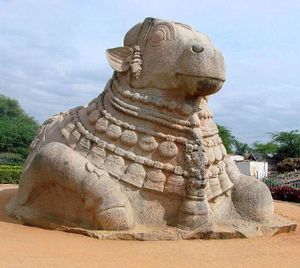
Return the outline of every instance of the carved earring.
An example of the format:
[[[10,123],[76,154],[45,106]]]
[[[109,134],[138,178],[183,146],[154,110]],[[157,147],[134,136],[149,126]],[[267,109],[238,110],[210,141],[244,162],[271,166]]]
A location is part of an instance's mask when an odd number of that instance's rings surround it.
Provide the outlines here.
[[[140,76],[142,68],[142,59],[141,50],[140,46],[136,45],[134,47],[134,51],[132,59],[130,63],[131,68],[132,72],[134,75],[137,80]]]

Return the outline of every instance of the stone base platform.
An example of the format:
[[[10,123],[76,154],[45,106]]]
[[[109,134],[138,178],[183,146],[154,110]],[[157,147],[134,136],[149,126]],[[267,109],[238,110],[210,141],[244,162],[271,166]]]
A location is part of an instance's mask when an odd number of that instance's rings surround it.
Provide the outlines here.
[[[234,222],[227,226],[202,227],[192,231],[187,231],[172,227],[166,226],[153,226],[137,225],[134,230],[126,231],[106,231],[88,230],[80,228],[75,228],[63,226],[56,226],[54,229],[68,232],[81,234],[102,240],[133,240],[146,241],[169,240],[178,240],[201,239],[223,239],[246,238],[261,236],[273,236],[282,233],[288,233],[296,230],[297,224],[284,217],[276,215],[272,221],[266,224],[259,224],[255,222],[250,223],[245,221],[241,221],[241,220]]]
[[[262,223],[245,221],[241,219],[236,219],[232,220],[225,225],[222,222],[222,226],[216,223],[212,226],[204,226],[192,231],[188,231],[165,225],[137,225],[133,230],[123,231],[114,231],[92,230],[67,226],[63,226],[51,221],[52,219],[45,217],[39,217],[35,220],[34,218],[27,218],[26,212],[23,217],[14,222],[32,226],[38,226],[45,229],[65,231],[65,232],[81,234],[86,236],[103,240],[135,240],[139,241],[178,240],[207,239],[223,239],[246,238],[265,236],[273,236],[282,233],[288,233],[296,230],[297,224],[290,219],[286,217],[275,214],[272,220],[267,223]],[[17,186],[7,185],[0,185],[0,190],[6,190],[16,193]]]

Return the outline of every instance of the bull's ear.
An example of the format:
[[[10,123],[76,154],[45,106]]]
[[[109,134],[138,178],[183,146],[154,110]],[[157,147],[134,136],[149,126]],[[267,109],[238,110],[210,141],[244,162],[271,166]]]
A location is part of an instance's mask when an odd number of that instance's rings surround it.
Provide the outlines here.
[[[126,71],[130,68],[130,64],[129,64],[132,58],[133,53],[133,49],[129,47],[125,46],[123,47],[119,47],[108,49],[106,50],[106,54],[108,61],[110,65],[114,70],[118,72],[122,72]]]

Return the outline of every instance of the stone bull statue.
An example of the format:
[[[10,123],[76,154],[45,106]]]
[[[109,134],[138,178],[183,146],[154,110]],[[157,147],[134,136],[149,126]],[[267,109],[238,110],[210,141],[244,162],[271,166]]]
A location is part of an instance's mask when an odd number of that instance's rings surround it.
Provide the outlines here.
[[[21,179],[17,196],[11,201],[7,208],[8,213],[28,224],[48,227],[60,225],[96,230],[110,230],[114,231],[134,229],[135,225],[160,225],[176,227],[180,230],[196,230],[204,226],[227,225],[235,220],[260,224],[268,222],[274,217],[272,197],[266,185],[254,178],[242,175],[227,154],[207,104],[207,96],[220,90],[225,80],[225,66],[222,54],[215,49],[207,36],[184,24],[156,19],[148,18],[129,30],[124,39],[124,46],[107,50],[107,59],[114,71],[113,77],[109,80],[104,91],[84,107],[78,107],[66,112],[58,114],[45,121],[33,143]]]

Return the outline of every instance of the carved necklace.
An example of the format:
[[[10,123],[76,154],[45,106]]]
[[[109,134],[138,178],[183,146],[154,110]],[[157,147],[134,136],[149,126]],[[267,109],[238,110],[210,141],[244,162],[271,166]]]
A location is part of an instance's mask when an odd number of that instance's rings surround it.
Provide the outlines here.
[[[114,117],[105,109],[104,104],[104,92],[97,98],[96,102],[92,103],[88,108],[89,108],[87,112],[90,114],[94,112],[97,113],[99,112],[102,113],[103,117],[107,120],[116,125],[125,129],[136,131],[144,134],[149,135],[167,140],[168,141],[175,142],[180,144],[184,144],[187,142],[187,138],[178,136],[175,136],[151,130],[151,129],[138,126],[130,124]]]
[[[116,90],[121,96],[134,102],[139,102],[146,105],[151,105],[156,107],[162,109],[162,108],[172,112],[177,111],[181,114],[185,116],[187,115],[191,115],[194,111],[193,107],[187,103],[183,104],[179,102],[174,100],[168,101],[164,99],[165,98],[159,96],[143,95],[142,94],[137,92],[132,94],[131,89],[129,86],[123,83],[121,85],[121,82],[115,77],[113,81],[112,82],[112,88]]]
[[[174,128],[181,131],[190,132],[192,128],[199,127],[199,123],[192,120],[193,119],[187,120],[182,120],[177,118],[173,118],[169,116],[162,113],[144,109],[127,103],[123,101],[117,96],[119,94],[115,91],[113,86],[110,86],[111,90],[107,91],[108,97],[113,107],[119,111],[141,119],[161,124],[170,128]]]

